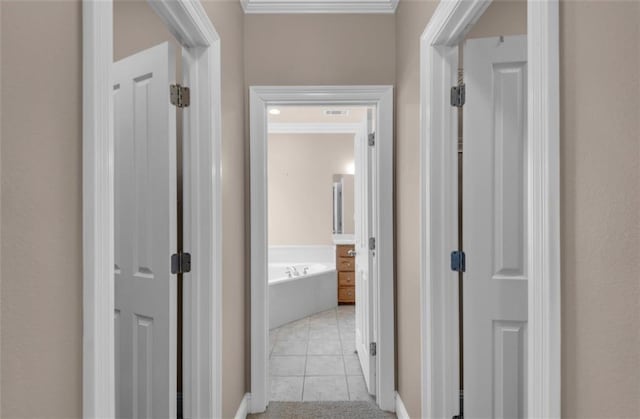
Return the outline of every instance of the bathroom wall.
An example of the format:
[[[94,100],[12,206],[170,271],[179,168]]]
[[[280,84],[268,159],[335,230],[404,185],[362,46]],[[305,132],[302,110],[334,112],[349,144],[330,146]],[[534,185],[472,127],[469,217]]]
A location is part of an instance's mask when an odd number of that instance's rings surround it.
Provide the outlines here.
[[[640,284],[638,273],[640,269],[640,143],[640,3],[619,1],[581,2],[562,0],[560,4],[561,170],[562,340],[562,418],[640,417]],[[400,1],[396,16],[397,36],[397,121],[397,207],[398,389],[411,417],[420,417],[420,351],[418,230],[419,128],[419,38],[438,4],[425,1]],[[518,5],[499,3],[493,7],[511,10],[499,19],[497,9],[492,12],[496,23],[512,26],[513,21],[523,21]],[[477,25],[493,31],[492,22]]]
[[[355,176],[352,174],[348,174],[343,176],[342,175],[343,193],[343,234],[351,235],[355,234],[355,183]]]
[[[332,232],[333,200],[332,192],[333,175],[345,173],[348,166],[354,159],[354,134],[269,134],[268,146],[268,225],[269,245],[333,245]],[[353,204],[351,204],[351,225],[353,225]],[[349,217],[347,208],[344,217]],[[349,202],[353,203],[353,196]]]

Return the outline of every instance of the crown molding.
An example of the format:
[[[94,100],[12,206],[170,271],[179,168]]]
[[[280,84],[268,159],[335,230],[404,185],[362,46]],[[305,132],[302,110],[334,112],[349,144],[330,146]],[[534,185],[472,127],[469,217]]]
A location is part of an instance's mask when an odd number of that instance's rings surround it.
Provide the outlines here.
[[[372,13],[377,14],[391,14],[395,13],[399,0],[295,0],[241,0],[241,4],[245,13],[250,14],[325,14],[330,13],[335,14],[339,13],[366,14]]]

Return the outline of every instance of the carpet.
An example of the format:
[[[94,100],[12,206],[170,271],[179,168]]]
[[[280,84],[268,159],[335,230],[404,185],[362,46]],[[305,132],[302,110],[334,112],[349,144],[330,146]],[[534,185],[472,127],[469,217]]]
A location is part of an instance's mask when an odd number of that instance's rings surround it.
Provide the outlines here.
[[[379,409],[375,403],[363,401],[362,402],[350,401],[336,401],[334,402],[270,402],[266,412],[257,414],[250,414],[247,418],[256,419],[365,419],[386,419],[397,418],[394,413],[386,412]]]

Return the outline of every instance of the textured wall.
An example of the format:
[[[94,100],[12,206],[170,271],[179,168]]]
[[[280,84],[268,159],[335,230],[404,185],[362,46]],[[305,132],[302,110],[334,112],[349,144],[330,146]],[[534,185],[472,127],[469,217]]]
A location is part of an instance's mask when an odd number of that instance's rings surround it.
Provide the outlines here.
[[[395,19],[393,15],[245,15],[245,79],[247,86],[258,85],[297,85],[393,84],[395,80],[394,52],[395,48]]]
[[[420,125],[419,58],[419,39],[429,19],[437,6],[436,1],[400,1],[396,14],[397,39],[396,72],[396,125],[395,161],[396,183],[396,275],[397,375],[397,383],[398,391],[411,417],[418,418],[421,412],[421,376],[420,281],[420,233],[419,229],[420,221],[420,162],[419,129]]]
[[[5,418],[69,418],[81,416],[82,385],[82,212],[81,191],[82,177],[81,120],[82,113],[81,64],[81,1],[53,2],[2,2],[2,6],[2,136],[1,153],[2,203],[1,238],[2,264],[1,337],[2,403],[0,415]]]
[[[563,417],[587,418],[640,417],[640,117],[640,3],[615,1],[603,2],[584,2],[562,1],[561,6],[561,163],[562,327],[562,388]]]
[[[223,417],[228,418],[234,416],[248,385],[245,380],[245,303],[246,282],[245,265],[245,196],[243,192],[245,185],[245,142],[244,113],[245,105],[244,74],[243,35],[244,15],[238,0],[212,0],[202,2],[221,38],[222,61],[222,174],[223,200],[222,204],[223,218],[223,322],[222,387]]]

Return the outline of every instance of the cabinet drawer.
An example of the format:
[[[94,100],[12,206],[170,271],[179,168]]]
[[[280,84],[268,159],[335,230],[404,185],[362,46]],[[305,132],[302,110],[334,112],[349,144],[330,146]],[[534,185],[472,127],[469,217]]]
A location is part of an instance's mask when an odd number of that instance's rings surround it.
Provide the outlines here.
[[[338,289],[338,301],[341,302],[354,302],[355,300],[355,288],[353,287],[343,287]]]
[[[337,267],[337,271],[354,271],[355,262],[353,258],[338,257]]]
[[[355,284],[355,273],[353,272],[339,272],[338,275],[338,285],[339,287],[348,286],[354,286]]]
[[[354,245],[337,245],[337,256],[340,257],[354,257],[350,255],[349,256],[349,251],[354,249]]]

